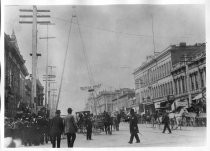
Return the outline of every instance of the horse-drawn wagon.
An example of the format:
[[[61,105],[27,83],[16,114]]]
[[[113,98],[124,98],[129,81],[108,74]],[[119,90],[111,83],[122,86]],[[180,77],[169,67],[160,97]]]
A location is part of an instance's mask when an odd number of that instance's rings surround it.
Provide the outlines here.
[[[93,121],[93,132],[94,134],[98,134],[102,132],[103,130],[104,132],[104,124],[103,120],[99,117],[96,116],[94,120]]]

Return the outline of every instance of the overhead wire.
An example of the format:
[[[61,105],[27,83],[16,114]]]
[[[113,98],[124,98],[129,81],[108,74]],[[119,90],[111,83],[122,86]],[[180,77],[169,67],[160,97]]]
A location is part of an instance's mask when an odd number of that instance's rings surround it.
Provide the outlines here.
[[[116,31],[112,29],[107,29],[100,27],[94,27],[90,25],[85,24],[81,24],[81,23],[78,25],[93,29],[98,30],[109,32],[113,33],[118,34],[124,35],[137,37],[148,38],[153,38],[153,35],[137,34],[124,32],[118,31]],[[169,38],[167,37],[176,38],[174,37],[183,38],[190,38],[193,36],[191,35],[188,35],[184,36],[157,36],[155,37],[164,38]],[[70,21],[59,17],[51,16],[51,18],[52,18],[63,21],[63,22],[77,24],[79,23],[72,22]]]

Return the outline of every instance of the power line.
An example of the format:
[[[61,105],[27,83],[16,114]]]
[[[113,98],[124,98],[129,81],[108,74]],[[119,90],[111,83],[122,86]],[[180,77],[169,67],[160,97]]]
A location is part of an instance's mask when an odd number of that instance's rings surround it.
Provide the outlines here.
[[[100,27],[94,27],[90,25],[84,24],[80,24],[78,25],[93,29],[98,30],[109,32],[113,33],[118,34],[124,35],[137,37],[148,38],[153,38],[153,35],[151,35],[137,34],[124,32],[116,31],[111,29],[107,29]],[[51,18],[53,18],[59,20],[60,20],[67,23],[77,24],[79,24],[74,22],[58,17],[51,16]],[[183,38],[190,38],[193,36],[155,36],[161,38],[161,37],[163,38],[167,38],[171,37],[172,39],[172,37],[176,38],[174,37]]]

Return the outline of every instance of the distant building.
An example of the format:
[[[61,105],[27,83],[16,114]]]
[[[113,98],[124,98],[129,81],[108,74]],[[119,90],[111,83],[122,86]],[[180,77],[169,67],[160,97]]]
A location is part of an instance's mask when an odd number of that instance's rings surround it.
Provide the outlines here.
[[[124,88],[123,88],[119,90],[116,90],[116,94],[114,98],[112,99],[113,111],[121,111],[128,112],[130,109],[135,107],[135,110],[139,110],[137,109],[138,105],[138,104],[135,103],[135,105],[130,102],[130,101],[135,99],[135,93],[134,89]]]
[[[94,98],[93,95],[90,95],[87,102],[85,106],[85,110],[89,111],[94,114],[100,114],[104,112],[105,111],[111,113],[114,111],[118,111],[123,110],[125,111],[131,109],[129,108],[134,107],[134,104],[129,104],[129,100],[135,98],[135,94],[134,89],[124,88],[121,89],[112,91],[108,91],[104,90],[105,91],[100,91]],[[138,106],[138,105],[136,105],[135,108],[136,111]]]
[[[200,46],[196,45],[191,46],[187,46],[186,43],[180,43],[180,45],[174,45],[170,46],[166,49],[158,54],[152,57],[147,58],[146,62],[144,63],[138,68],[134,71],[135,87],[136,95],[139,99],[141,112],[146,112],[150,113],[150,114],[154,112],[156,108],[160,108],[165,107],[168,105],[168,98],[174,98],[175,92],[174,93],[175,90],[174,79],[171,73],[173,66],[182,60],[184,56],[190,56],[193,54],[200,52]]]
[[[4,35],[5,43],[5,91],[5,115],[9,117],[13,117],[15,116],[20,105],[24,103],[25,93],[25,77],[29,74],[27,68],[26,70],[25,61],[20,53],[19,47],[18,46],[16,37],[14,31],[13,32],[11,36],[10,36],[6,34]]]
[[[98,95],[95,97],[94,102],[95,100],[96,110],[97,114],[103,113],[105,111],[111,113],[112,111],[112,100],[116,94],[115,92],[111,91],[100,91]]]

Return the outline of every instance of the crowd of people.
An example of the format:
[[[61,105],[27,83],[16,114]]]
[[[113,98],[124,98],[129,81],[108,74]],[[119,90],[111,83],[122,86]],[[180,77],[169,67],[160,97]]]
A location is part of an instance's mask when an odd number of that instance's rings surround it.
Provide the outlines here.
[[[81,114],[80,112],[75,119],[72,113],[72,109],[68,107],[67,114],[68,115],[62,118],[60,115],[61,114],[60,110],[56,110],[56,115],[51,120],[46,114],[40,113],[36,114],[29,112],[25,113],[17,114],[14,119],[10,118],[5,118],[5,138],[12,138],[13,140],[17,139],[21,140],[21,145],[28,146],[33,146],[41,145],[46,143],[51,142],[53,148],[60,148],[61,138],[62,134],[65,134],[67,137],[67,141],[68,147],[73,147],[76,137],[76,133],[81,129],[85,129],[86,137],[87,140],[92,140],[93,129],[98,129],[102,130],[106,134],[112,135],[112,130],[119,131],[119,125],[121,120],[121,116],[119,113],[114,115],[114,116],[107,112],[105,112],[99,115],[94,116],[88,112]],[[138,127],[137,125],[138,121],[137,116],[133,113],[131,113],[131,129],[130,127],[131,134],[131,138],[129,142],[131,144],[133,137],[137,137]],[[14,143],[10,143],[7,147],[15,147]],[[139,138],[136,142],[140,142]],[[95,122],[99,120],[100,122]],[[132,117],[133,114],[134,120]],[[100,123],[103,125],[98,124]]]
[[[50,140],[49,133],[49,118],[45,117],[47,116],[38,115],[30,113],[24,113],[20,114],[16,114],[18,115],[13,119],[11,118],[6,118],[5,121],[5,138],[9,137],[13,139],[17,139],[21,140],[21,144],[26,146],[28,145],[30,146],[35,145],[35,146],[46,143]]]
[[[166,129],[171,133],[171,127],[170,123],[171,123],[169,116],[169,112],[161,112],[163,113],[156,112],[150,116],[146,115],[139,116],[139,115],[135,113],[133,109],[130,110],[130,114],[127,116],[121,113],[117,113],[113,115],[105,111],[101,114],[97,115],[90,114],[90,112],[80,112],[76,113],[76,118],[72,114],[72,109],[68,108],[66,117],[61,117],[60,109],[56,111],[56,115],[51,119],[45,114],[39,112],[37,115],[33,113],[29,112],[27,113],[17,114],[14,119],[9,118],[5,118],[5,138],[10,137],[14,139],[18,139],[21,140],[21,144],[26,146],[30,146],[35,145],[35,146],[51,142],[53,148],[60,148],[61,137],[64,133],[67,137],[67,147],[73,147],[76,139],[76,133],[82,132],[86,134],[86,140],[92,140],[92,136],[93,130],[99,129],[108,135],[112,135],[112,130],[119,131],[119,125],[121,121],[128,121],[130,130],[130,138],[128,143],[132,144],[135,137],[137,143],[141,143],[138,135],[139,131],[138,127],[138,123],[144,123],[141,121],[153,121],[157,121],[161,115],[160,124],[164,124],[163,133],[165,133]],[[16,147],[12,143],[7,147]]]

